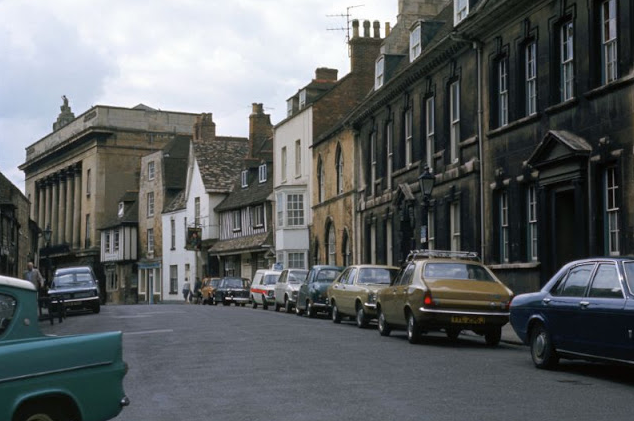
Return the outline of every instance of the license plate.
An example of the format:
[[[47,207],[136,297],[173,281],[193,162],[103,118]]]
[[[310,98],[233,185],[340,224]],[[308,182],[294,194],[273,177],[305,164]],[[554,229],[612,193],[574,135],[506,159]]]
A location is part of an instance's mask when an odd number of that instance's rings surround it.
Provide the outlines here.
[[[485,322],[485,318],[481,316],[453,316],[451,317],[451,321],[452,323],[461,324],[484,324]]]

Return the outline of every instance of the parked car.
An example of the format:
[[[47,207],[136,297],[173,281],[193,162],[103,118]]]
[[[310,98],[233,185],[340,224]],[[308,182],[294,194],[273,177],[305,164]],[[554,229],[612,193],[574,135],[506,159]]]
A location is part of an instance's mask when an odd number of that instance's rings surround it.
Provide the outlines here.
[[[221,278],[204,278],[202,284],[201,290],[202,300],[202,304],[214,304],[214,299],[215,293],[214,295],[215,290],[218,286]]]
[[[476,253],[447,251],[424,250],[411,252],[394,280],[389,287],[380,290],[377,295],[378,332],[383,336],[387,336],[392,329],[406,329],[409,343],[418,343],[423,333],[436,330],[444,330],[450,339],[456,339],[462,330],[471,330],[480,335],[484,335],[487,344],[493,346],[500,342],[502,327],[509,321],[509,307],[513,294],[487,267],[478,261]]]
[[[305,311],[307,316],[312,318],[316,316],[317,312],[326,312],[329,310],[327,302],[326,289],[343,270],[343,267],[328,265],[315,265],[310,270],[304,283],[300,285],[296,307],[296,315],[303,315]]]
[[[38,323],[38,309],[35,286],[29,282],[0,275],[0,420],[23,421],[34,420],[90,420],[95,421],[108,420],[116,417],[129,402],[123,388],[123,380],[128,368],[122,357],[122,332],[114,332],[67,336],[46,336],[40,331]]]
[[[100,313],[100,307],[99,286],[95,275],[91,267],[87,266],[61,268],[56,270],[49,289],[48,294],[52,301],[61,300],[65,310],[70,309],[75,310],[88,309],[95,313]],[[51,311],[55,311],[58,304],[51,303],[52,308]]]
[[[249,293],[250,283],[248,279],[236,277],[225,277],[220,279],[218,286],[214,292],[214,305],[221,303],[226,306],[230,305],[232,303],[243,306],[249,302]]]
[[[299,269],[288,269],[283,270],[275,286],[275,311],[279,311],[280,308],[284,307],[286,312],[289,313],[293,310],[296,304],[300,286],[306,279],[309,270]]]
[[[257,308],[258,304],[262,306],[264,310],[267,310],[269,304],[274,304],[275,300],[274,293],[275,285],[282,271],[274,270],[261,269],[256,271],[250,289],[250,297],[253,309]]]
[[[390,283],[395,277],[398,271],[397,267],[378,265],[356,265],[347,267],[341,274],[327,289],[327,296],[333,322],[340,323],[343,317],[349,316],[354,317],[358,327],[363,328],[367,326],[370,320],[376,317],[376,301],[377,293],[380,289],[390,285]]]
[[[518,295],[513,300],[510,310],[511,325],[521,340],[530,345],[530,353],[535,366],[539,368],[554,368],[560,358],[596,360],[634,364],[634,257],[619,258],[590,258],[573,261],[563,266],[539,292]]]

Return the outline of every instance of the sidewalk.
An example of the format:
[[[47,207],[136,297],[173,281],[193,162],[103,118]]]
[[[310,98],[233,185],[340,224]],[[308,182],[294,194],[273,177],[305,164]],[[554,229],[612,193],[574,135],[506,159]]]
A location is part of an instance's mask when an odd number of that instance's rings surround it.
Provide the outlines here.
[[[502,336],[501,341],[503,342],[520,345],[523,345],[523,343],[517,335],[513,329],[510,323],[507,323],[502,329]]]

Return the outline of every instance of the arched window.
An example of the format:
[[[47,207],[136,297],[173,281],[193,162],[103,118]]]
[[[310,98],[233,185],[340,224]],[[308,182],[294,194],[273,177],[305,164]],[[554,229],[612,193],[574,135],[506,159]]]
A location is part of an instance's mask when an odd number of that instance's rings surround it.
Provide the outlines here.
[[[348,231],[346,228],[344,231],[342,242],[342,250],[343,262],[343,266],[347,266],[351,265],[351,260],[350,243],[349,238]]]
[[[336,253],[335,232],[334,223],[329,223],[327,231],[327,263],[330,265],[335,265],[336,259]]]
[[[316,265],[320,264],[320,246],[319,241],[316,240],[315,243],[314,251],[314,255],[313,257],[314,261],[313,264]]]
[[[324,189],[325,177],[324,166],[322,161],[321,156],[319,156],[317,168],[318,186],[318,203],[322,203],[324,200]]]
[[[337,194],[342,194],[344,189],[343,182],[343,155],[340,143],[337,147],[335,162],[336,176],[336,182]]]

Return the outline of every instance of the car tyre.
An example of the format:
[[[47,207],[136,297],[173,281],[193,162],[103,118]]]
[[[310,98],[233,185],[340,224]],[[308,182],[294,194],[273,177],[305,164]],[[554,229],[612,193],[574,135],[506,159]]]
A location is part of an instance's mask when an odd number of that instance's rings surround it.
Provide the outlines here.
[[[314,307],[310,301],[308,301],[306,305],[306,313],[309,318],[313,318],[316,316],[316,312]]]
[[[391,327],[387,322],[384,314],[379,308],[378,313],[378,330],[380,335],[383,336],[389,336],[391,332]]]
[[[336,302],[334,302],[332,307],[331,314],[333,323],[339,324],[340,323],[341,323],[342,318],[340,313],[339,312]]]
[[[452,341],[457,341],[459,336],[461,332],[461,330],[457,328],[447,328],[446,327],[445,332],[448,338]]]
[[[551,336],[542,324],[538,324],[531,330],[530,341],[530,348],[531,356],[535,366],[538,368],[547,369],[552,369],[557,365],[559,358],[552,343]]]
[[[358,303],[357,307],[356,316],[356,323],[358,328],[366,328],[368,325],[368,320],[366,316],[362,305]]]
[[[291,313],[292,309],[293,311],[293,307],[292,305],[288,299],[287,297],[284,304],[286,314],[287,313]]]
[[[63,421],[67,419],[67,416],[59,409],[55,408],[51,405],[45,405],[40,407],[32,406],[28,406],[19,410],[16,414],[13,420],[18,421]]]
[[[275,312],[279,312],[282,306],[276,302],[275,303],[274,310]]]
[[[222,301],[223,306],[230,306],[230,302],[227,301],[223,299],[223,303]]]
[[[299,306],[296,306],[295,309],[295,314],[298,316],[302,316],[304,314],[304,310],[300,309]]]
[[[94,314],[98,314],[100,311],[100,303],[98,302],[92,307],[92,311]]]
[[[487,345],[490,346],[495,346],[499,345],[501,338],[501,327],[495,327],[485,332],[485,340]]]
[[[415,344],[419,343],[421,339],[422,331],[420,326],[411,312],[410,311],[408,315],[407,328],[407,337],[410,344]]]

